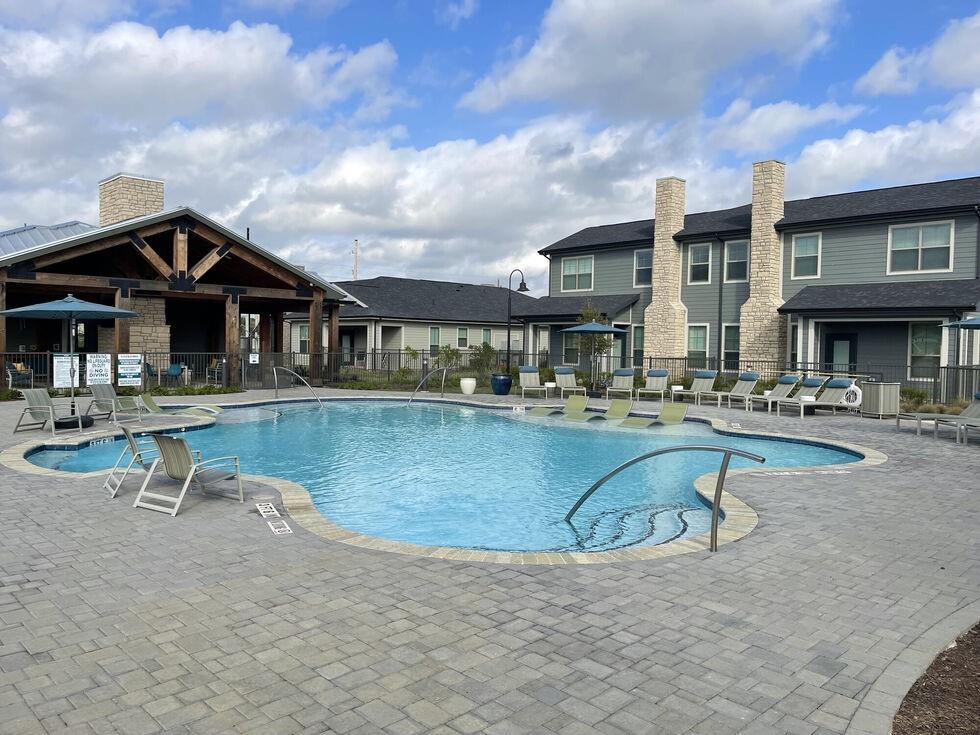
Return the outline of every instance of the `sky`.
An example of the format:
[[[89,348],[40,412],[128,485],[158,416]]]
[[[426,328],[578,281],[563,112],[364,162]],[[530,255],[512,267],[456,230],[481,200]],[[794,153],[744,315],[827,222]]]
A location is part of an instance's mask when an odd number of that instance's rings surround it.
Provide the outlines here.
[[[353,238],[360,240],[360,276],[393,275],[479,283],[505,282],[512,268],[522,267],[536,296],[546,292],[547,261],[536,251],[586,226],[653,217],[654,180],[665,175],[685,178],[689,213],[749,202],[752,162],[775,157],[787,163],[787,197],[793,198],[980,174],[980,2],[890,0],[228,0],[220,3],[183,0],[0,0],[0,228],[71,220],[97,222],[97,181],[120,170],[165,179],[167,206],[190,205],[288,259],[335,281],[351,278]]]

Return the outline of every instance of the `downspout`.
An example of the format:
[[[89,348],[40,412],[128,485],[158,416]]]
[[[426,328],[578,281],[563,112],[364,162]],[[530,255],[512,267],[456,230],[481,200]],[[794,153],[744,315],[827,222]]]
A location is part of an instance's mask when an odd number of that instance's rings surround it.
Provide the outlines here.
[[[718,307],[717,314],[718,318],[717,351],[719,372],[723,370],[724,342],[723,311],[723,299],[725,275],[725,248],[724,241],[714,232],[714,237],[718,241],[719,247],[719,263],[718,294]]]
[[[973,206],[974,213],[977,218],[977,224],[975,248],[975,278],[980,279],[980,204]]]

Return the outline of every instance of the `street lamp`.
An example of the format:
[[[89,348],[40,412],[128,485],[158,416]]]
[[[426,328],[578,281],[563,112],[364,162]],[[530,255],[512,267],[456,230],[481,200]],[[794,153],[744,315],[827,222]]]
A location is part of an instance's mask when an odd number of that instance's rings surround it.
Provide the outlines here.
[[[507,320],[507,350],[506,367],[509,374],[511,366],[511,333],[512,311],[512,278],[515,273],[520,273],[521,279],[517,292],[525,293],[529,291],[525,279],[524,273],[520,269],[516,268],[510,274],[508,280]]]

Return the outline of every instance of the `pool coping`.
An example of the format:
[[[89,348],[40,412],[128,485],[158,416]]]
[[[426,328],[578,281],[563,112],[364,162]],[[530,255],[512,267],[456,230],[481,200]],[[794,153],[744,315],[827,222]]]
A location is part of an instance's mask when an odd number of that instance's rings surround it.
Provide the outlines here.
[[[456,561],[528,565],[597,564],[655,559],[709,550],[710,532],[653,546],[643,546],[591,552],[518,552],[424,545],[372,536],[353,531],[332,521],[316,507],[308,490],[299,483],[272,476],[242,474],[243,479],[271,487],[279,493],[286,512],[307,531],[327,540],[367,549]],[[104,477],[107,471],[69,472],[41,467],[29,461],[29,455],[48,449],[80,449],[97,441],[123,436],[119,429],[110,426],[103,430],[83,435],[64,435],[26,441],[0,451],[0,464],[18,472],[68,478]],[[820,465],[819,471],[864,469],[887,462],[887,455],[875,449],[850,443],[805,436],[791,436],[774,432],[742,429],[721,418],[689,417],[685,421],[707,424],[718,434],[808,444],[836,449],[860,456],[857,461],[844,464]],[[719,547],[742,540],[758,526],[759,516],[753,508],[724,489],[720,500],[724,521],[717,530]],[[215,424],[214,417],[188,417],[180,422],[158,427],[137,427],[134,434],[159,433],[179,433],[207,428]],[[415,397],[419,403],[451,405],[515,412],[521,406],[455,398]],[[709,472],[694,479],[694,490],[711,506],[718,472]],[[409,398],[394,396],[320,396],[323,402],[339,401],[406,402]],[[314,403],[315,398],[274,399],[225,404],[228,409],[287,403]],[[749,467],[729,469],[727,477],[767,473],[765,469]],[[779,467],[779,472],[814,472],[813,466]],[[632,414],[639,416],[656,416],[639,408]]]

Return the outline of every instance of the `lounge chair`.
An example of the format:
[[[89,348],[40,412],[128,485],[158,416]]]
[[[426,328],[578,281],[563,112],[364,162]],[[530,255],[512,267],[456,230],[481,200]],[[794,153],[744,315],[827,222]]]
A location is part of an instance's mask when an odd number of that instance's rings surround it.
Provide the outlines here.
[[[44,388],[25,388],[20,390],[27,403],[27,407],[22,412],[12,433],[38,428],[43,430],[46,424],[50,422],[52,436],[55,436],[57,430],[75,429],[77,424],[78,432],[82,433],[82,417],[80,412],[72,413],[73,408],[69,398],[52,398]],[[23,421],[28,417],[34,420],[27,423]]]
[[[147,436],[142,443],[127,427],[121,427],[126,441],[124,448],[105,481],[103,487],[109,491],[109,498],[114,498],[134,466],[139,465],[144,471],[149,472],[153,461],[159,454],[156,444]],[[123,463],[128,454],[130,459],[124,468]]]
[[[151,393],[144,393],[139,396],[140,401],[148,412],[155,415],[180,415],[213,416],[221,413],[225,410],[218,405],[212,404],[202,404],[191,407],[179,409],[172,412],[166,411],[157,404]]]
[[[659,400],[664,401],[664,395],[668,389],[668,383],[669,371],[665,369],[651,369],[646,372],[646,382],[644,387],[636,389],[636,395],[637,401],[641,400],[643,393],[659,393]]]
[[[571,421],[582,422],[586,422],[594,420],[621,420],[627,417],[632,407],[632,400],[628,399],[612,399],[608,408],[605,412],[591,412],[584,409],[579,412],[565,412],[563,418]]]
[[[611,393],[626,393],[628,398],[632,399],[634,386],[635,374],[633,368],[618,368],[614,370],[612,377],[612,384],[607,388],[605,398],[609,399]]]
[[[767,411],[771,411],[773,403],[784,398],[788,398],[793,389],[799,382],[799,376],[792,374],[788,374],[780,377],[775,385],[768,395],[749,395],[744,398],[747,410],[752,411],[754,407],[754,402],[765,402]],[[823,383],[822,378],[816,387],[819,388]]]
[[[677,425],[682,423],[685,419],[689,408],[688,404],[682,403],[664,403],[659,415],[655,418],[637,417],[629,417],[620,422],[619,426],[627,428],[647,428],[656,425]]]
[[[576,381],[574,368],[570,367],[556,367],[554,370],[555,373],[556,385],[560,393],[560,397],[564,400],[566,392],[574,394],[580,392],[584,395],[586,394],[586,388],[582,386],[577,385]]]
[[[966,433],[967,428],[976,428],[973,423],[980,420],[980,391],[976,391],[972,402],[958,415],[950,414],[907,412],[899,413],[896,418],[896,424],[899,429],[903,420],[915,420],[917,435],[921,435],[922,421],[933,421],[933,437],[938,439],[938,431],[941,425],[955,428],[957,432],[957,441],[959,441],[959,434],[962,429]]]
[[[24,363],[16,363],[7,361],[5,367],[8,385],[8,389],[14,389],[24,387],[33,388],[34,376],[34,371]]]
[[[541,397],[547,397],[547,390],[541,383],[539,369],[535,366],[521,366],[519,369],[519,377],[522,399],[526,398],[526,392],[530,391],[532,392],[536,391],[540,393]]]
[[[566,401],[564,407],[557,407],[539,406],[534,408],[527,412],[528,416],[545,417],[559,415],[563,415],[567,413],[579,413],[584,411],[588,403],[588,398],[584,395],[572,395]]]
[[[854,381],[849,378],[837,378],[827,381],[825,390],[812,400],[801,400],[799,395],[776,402],[776,412],[779,417],[781,406],[799,408],[800,418],[804,417],[806,408],[830,410],[835,414],[837,409],[849,408],[841,402],[848,389],[852,386]]]
[[[732,398],[746,402],[759,381],[760,375],[755,372],[747,371],[740,374],[736,383],[730,391],[705,391],[700,394],[699,398],[700,402],[707,398],[716,400],[716,406],[721,408],[721,402],[724,397],[728,402],[728,408],[732,407],[731,402]]]
[[[142,421],[142,413],[147,409],[137,396],[117,396],[113,386],[109,384],[89,386],[93,396],[85,414],[97,417],[105,416],[113,423],[117,423],[119,414],[130,414],[135,413],[137,421]]]
[[[180,438],[159,434],[150,434],[159,453],[150,466],[145,479],[134,502],[134,506],[167,513],[175,517],[188,490],[192,484],[200,488],[202,492],[245,501],[241,480],[239,457],[234,456],[220,457],[205,460],[194,457],[186,441]],[[182,485],[179,493],[176,497],[146,490],[156,470],[162,463],[166,476]],[[237,485],[237,493],[213,491],[209,487],[217,483],[234,479]]]
[[[671,391],[671,400],[673,401],[678,397],[689,395],[693,397],[695,404],[699,403],[701,394],[711,391],[718,372],[714,370],[699,370],[695,371],[691,387],[686,389]]]

